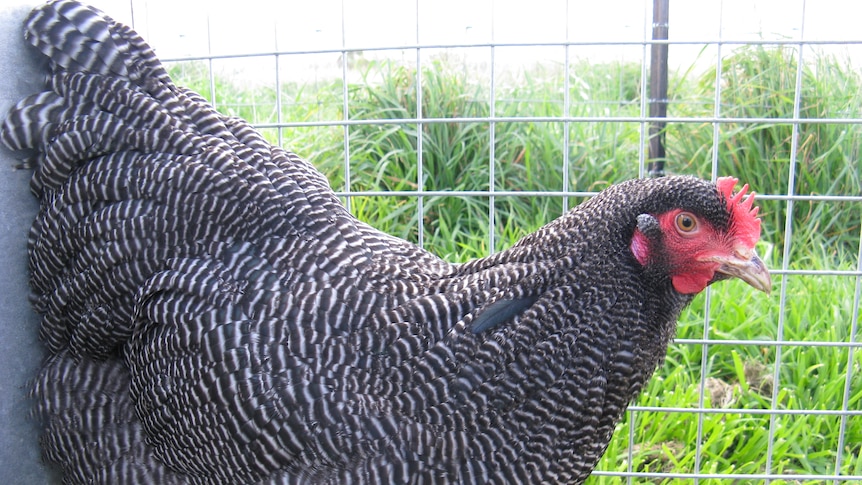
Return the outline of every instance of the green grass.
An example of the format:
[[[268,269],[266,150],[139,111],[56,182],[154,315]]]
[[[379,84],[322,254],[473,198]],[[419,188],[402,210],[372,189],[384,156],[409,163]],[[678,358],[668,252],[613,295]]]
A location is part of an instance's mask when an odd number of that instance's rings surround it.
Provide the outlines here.
[[[780,291],[766,297],[735,280],[717,285],[685,310],[678,327],[678,339],[709,339],[710,344],[673,343],[662,366],[635,404],[648,407],[721,408],[728,412],[708,413],[632,412],[622,421],[598,469],[615,472],[836,474],[862,474],[862,416],[844,417],[844,443],[839,441],[842,416],[792,412],[802,410],[862,410],[862,348],[810,344],[860,341],[851,333],[857,277],[790,275],[776,278],[776,289],[786,284],[786,306],[780,309]],[[351,125],[348,130],[350,153],[349,175],[345,173],[343,126],[266,129],[264,135],[309,159],[329,177],[335,190],[364,191],[597,191],[613,183],[637,176],[641,124],[612,120],[593,122],[462,122],[458,118],[479,118],[491,115],[488,73],[472,72],[441,57],[425,64],[419,86],[415,69],[384,63],[366,63],[364,81],[346,86],[350,120],[445,118],[443,123]],[[719,175],[735,175],[761,194],[862,195],[862,125],[835,123],[791,125],[797,76],[797,54],[790,48],[745,47],[724,58],[719,81],[713,68],[670,74],[670,117],[710,118],[715,115],[715,86],[722,86],[718,116],[761,120],[720,123],[717,134],[710,122],[672,123],[666,130],[669,172],[710,177],[715,155]],[[494,196],[494,248],[488,248],[490,197],[426,196],[420,214],[416,196],[357,196],[350,199],[352,212],[382,230],[417,243],[421,224],[426,248],[454,262],[501,250],[583,200],[576,197]],[[495,86],[494,115],[505,117],[631,117],[640,116],[640,66],[626,63],[576,64],[569,73],[569,112],[564,105],[565,76],[559,65],[528,70],[528,79]],[[770,267],[811,270],[857,270],[862,218],[862,202],[802,201],[762,200],[763,234],[762,250]],[[280,109],[274,88],[251,88],[216,77],[215,98],[220,110],[259,123],[286,121],[344,120],[341,80],[313,85],[282,84]],[[862,75],[838,59],[807,54],[802,68],[800,118],[862,118]],[[212,98],[209,76],[204,64],[179,64],[170,69],[177,82]],[[634,478],[633,483],[693,484],[691,479]],[[701,479],[700,484],[767,483],[762,480]],[[620,477],[593,476],[590,485],[620,483]],[[825,483],[821,480],[775,480],[770,483]],[[792,137],[796,137],[796,164],[791,166]],[[759,342],[751,345],[725,344],[728,339]],[[766,464],[771,429],[773,462]],[[789,237],[789,260],[783,261],[785,240]],[[422,130],[422,172],[417,153]],[[835,468],[840,446],[843,454],[840,471]],[[786,233],[787,216],[792,218],[792,233]],[[628,449],[630,432],[636,447]],[[772,416],[762,411],[788,411]],[[711,153],[716,136],[718,153]]]

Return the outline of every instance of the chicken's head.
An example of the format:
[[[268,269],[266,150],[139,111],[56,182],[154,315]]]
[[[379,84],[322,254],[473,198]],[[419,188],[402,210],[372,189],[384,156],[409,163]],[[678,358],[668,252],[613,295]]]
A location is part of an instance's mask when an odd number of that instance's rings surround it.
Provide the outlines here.
[[[631,241],[631,251],[641,265],[654,267],[659,266],[671,279],[674,289],[681,294],[694,294],[701,291],[712,282],[731,277],[739,278],[757,289],[768,293],[771,289],[771,279],[767,268],[755,252],[754,247],[760,236],[760,220],[757,216],[758,208],[753,207],[754,193],[746,197],[747,185],[734,195],[733,190],[737,179],[723,176],[716,181],[717,194],[725,201],[726,211],[720,215],[698,213],[683,207],[677,207],[658,214],[643,214],[638,216],[637,227]]]

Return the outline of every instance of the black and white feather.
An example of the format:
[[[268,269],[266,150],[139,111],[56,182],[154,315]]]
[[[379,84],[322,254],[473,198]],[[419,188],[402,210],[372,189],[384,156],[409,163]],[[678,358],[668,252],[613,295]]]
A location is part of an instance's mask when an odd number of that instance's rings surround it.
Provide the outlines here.
[[[450,264],[413,245],[384,234],[352,217],[314,166],[284,148],[270,145],[246,121],[220,115],[199,95],[174,85],[149,46],[131,29],[76,1],[60,0],[36,9],[26,22],[26,38],[51,61],[46,91],[19,102],[2,124],[2,141],[11,148],[36,152],[32,189],[42,205],[28,238],[34,304],[42,319],[41,334],[52,355],[33,387],[39,416],[46,423],[42,443],[46,458],[63,469],[66,483],[393,483],[581,483],[598,461],[622,412],[662,359],[680,310],[690,299],[644,273],[627,248],[639,214],[665,210],[686,197],[718,212],[724,207],[712,184],[689,178],[635,181],[613,187],[500,254],[461,265]]]

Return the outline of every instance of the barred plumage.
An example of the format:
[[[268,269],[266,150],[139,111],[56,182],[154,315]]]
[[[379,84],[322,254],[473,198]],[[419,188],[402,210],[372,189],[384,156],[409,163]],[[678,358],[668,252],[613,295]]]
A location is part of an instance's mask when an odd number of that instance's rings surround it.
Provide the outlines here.
[[[174,85],[147,44],[131,29],[76,1],[59,0],[34,10],[26,24],[26,38],[52,61],[47,91],[22,100],[5,119],[0,137],[8,147],[39,151],[32,187],[42,207],[29,235],[32,298],[42,318],[41,334],[52,355],[34,386],[38,414],[46,426],[42,443],[46,458],[63,469],[67,483],[388,483],[581,482],[599,459],[622,412],[663,358],[679,312],[694,294],[679,291],[674,255],[664,249],[663,214],[683,209],[734,244],[738,215],[729,188],[687,177],[632,181],[611,188],[503,252],[462,265],[452,265],[415,246],[382,233],[355,219],[340,203],[321,173],[295,154],[269,144],[245,121],[220,115],[198,95]],[[736,275],[760,289],[768,289],[768,275],[754,255]],[[731,274],[716,262],[703,286]]]

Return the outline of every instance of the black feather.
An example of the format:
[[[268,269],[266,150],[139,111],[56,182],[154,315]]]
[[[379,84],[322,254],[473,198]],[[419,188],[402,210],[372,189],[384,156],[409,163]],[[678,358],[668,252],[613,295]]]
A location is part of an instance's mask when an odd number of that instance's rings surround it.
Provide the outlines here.
[[[531,296],[521,298],[497,300],[481,311],[471,324],[470,329],[473,333],[478,333],[490,330],[520,314],[532,305],[538,300],[539,296]]]

